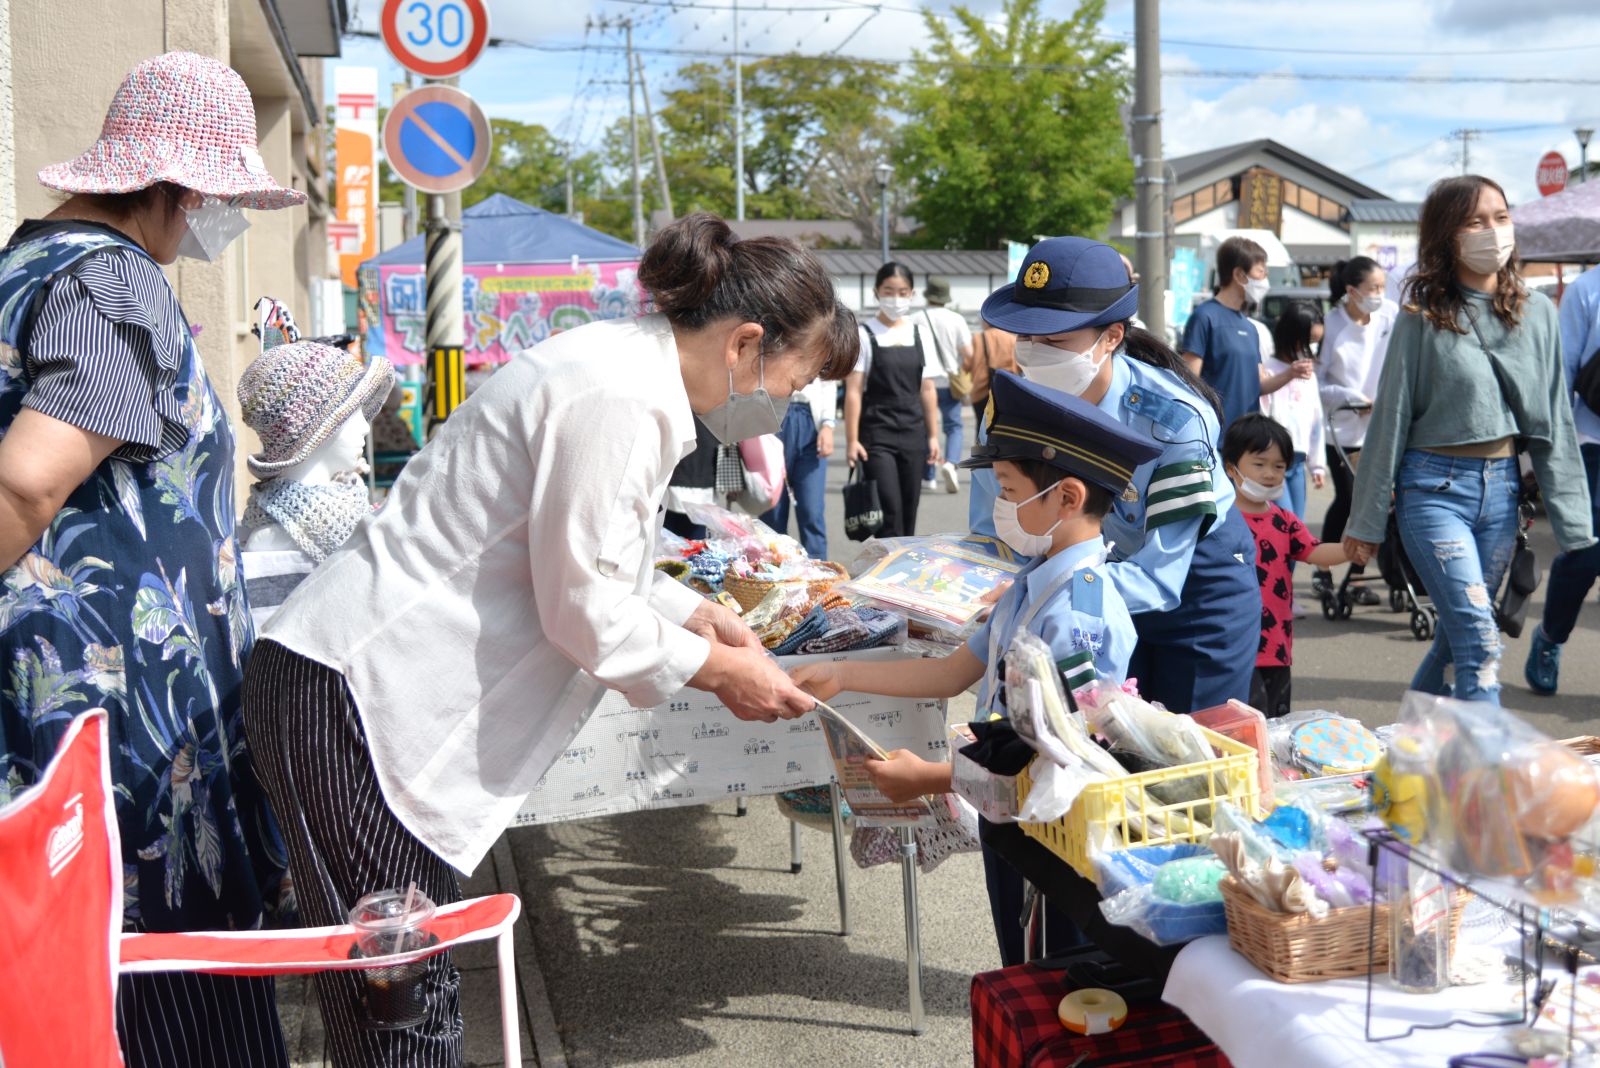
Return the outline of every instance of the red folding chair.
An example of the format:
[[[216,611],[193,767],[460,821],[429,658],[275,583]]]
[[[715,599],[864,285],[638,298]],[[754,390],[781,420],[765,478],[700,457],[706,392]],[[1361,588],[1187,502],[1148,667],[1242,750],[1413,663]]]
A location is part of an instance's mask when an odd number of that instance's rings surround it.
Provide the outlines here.
[[[497,943],[505,1065],[521,1068],[512,937],[521,902],[511,893],[471,899],[440,907],[424,928],[439,940],[422,950],[380,957],[350,958],[356,931],[349,926],[247,932],[121,933],[122,867],[109,770],[106,712],[98,710],[76,717],[38,784],[0,812],[0,989],[29,995],[0,997],[0,1064],[23,1068],[44,1065],[120,1068],[123,1064],[115,1027],[116,984],[119,973],[186,971],[241,975],[313,973],[319,971],[394,967],[442,952],[455,945],[494,938]]]

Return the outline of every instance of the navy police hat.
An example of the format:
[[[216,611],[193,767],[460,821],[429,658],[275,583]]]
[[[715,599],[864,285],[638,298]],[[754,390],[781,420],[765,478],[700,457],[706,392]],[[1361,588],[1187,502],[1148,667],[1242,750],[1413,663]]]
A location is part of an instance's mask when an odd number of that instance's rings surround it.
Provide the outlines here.
[[[986,323],[1015,334],[1044,337],[1132,319],[1138,308],[1138,286],[1132,282],[1119,252],[1107,244],[1079,237],[1059,237],[1042,240],[1029,250],[1014,282],[999,288],[985,300],[980,314]]]
[[[1137,467],[1159,456],[1162,449],[1151,437],[1135,432],[1083,399],[1043,386],[1006,371],[996,371],[992,382],[985,443],[974,447],[972,458],[959,465],[968,468],[991,467],[996,460],[1037,459],[1119,496],[1127,488]]]

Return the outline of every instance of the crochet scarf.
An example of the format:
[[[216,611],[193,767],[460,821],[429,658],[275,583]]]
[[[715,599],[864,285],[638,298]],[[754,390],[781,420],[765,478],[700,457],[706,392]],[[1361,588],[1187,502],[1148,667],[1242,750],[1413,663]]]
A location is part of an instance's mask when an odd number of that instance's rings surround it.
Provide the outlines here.
[[[259,528],[274,523],[282,527],[301,550],[319,564],[348,539],[361,519],[372,512],[365,482],[313,485],[280,479],[272,479],[252,486],[242,522],[241,541]]]

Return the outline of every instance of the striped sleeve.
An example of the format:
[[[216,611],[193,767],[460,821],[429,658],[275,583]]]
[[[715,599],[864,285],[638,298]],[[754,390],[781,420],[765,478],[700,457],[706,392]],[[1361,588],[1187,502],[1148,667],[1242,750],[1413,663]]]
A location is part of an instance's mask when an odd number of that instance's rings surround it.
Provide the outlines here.
[[[1212,468],[1205,461],[1196,459],[1183,461],[1157,468],[1152,474],[1146,489],[1146,531],[1197,517],[1215,516],[1217,512],[1212,480]]]
[[[52,283],[32,325],[26,356],[30,390],[23,403],[42,414],[124,443],[112,455],[136,463],[152,462],[180,449],[189,438],[179,399],[172,394],[180,359],[181,315],[164,275],[141,258],[112,251],[88,258]]]

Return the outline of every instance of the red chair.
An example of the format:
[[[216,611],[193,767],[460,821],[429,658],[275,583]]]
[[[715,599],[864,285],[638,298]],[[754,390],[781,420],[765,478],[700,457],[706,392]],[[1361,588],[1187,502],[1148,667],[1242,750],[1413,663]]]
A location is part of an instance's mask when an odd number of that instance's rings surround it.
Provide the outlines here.
[[[441,906],[425,928],[439,940],[423,950],[380,957],[350,959],[356,931],[348,926],[265,931],[123,934],[120,848],[109,774],[106,713],[98,710],[75,718],[39,783],[0,811],[0,978],[0,987],[14,994],[0,999],[0,1063],[18,1068],[48,1065],[119,1068],[123,1063],[115,1028],[116,983],[119,973],[182,971],[234,974],[291,974],[335,970],[393,967],[439,953],[455,945],[492,939],[497,941],[505,1064],[519,1068],[522,1062],[511,938],[521,903],[514,894],[500,894]]]

